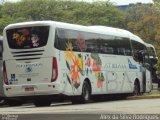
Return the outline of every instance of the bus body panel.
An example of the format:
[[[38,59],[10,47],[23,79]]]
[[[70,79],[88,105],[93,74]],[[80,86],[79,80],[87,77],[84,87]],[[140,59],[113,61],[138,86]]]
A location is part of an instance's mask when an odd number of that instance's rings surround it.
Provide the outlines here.
[[[43,83],[50,83],[51,81],[52,63],[52,59],[51,57],[49,58],[39,58],[41,59],[35,61],[33,60],[29,62],[31,63],[19,62],[20,61],[11,60],[5,61],[6,65],[7,72],[7,76],[9,83],[9,85],[19,85],[28,84]],[[14,71],[11,69],[8,68],[15,68]],[[49,72],[44,72],[44,71],[48,71]],[[47,61],[47,65],[46,63]]]
[[[94,59],[91,58],[92,55],[90,54],[83,53],[82,57],[84,57],[80,59],[83,59],[83,70],[81,71],[82,73],[79,72],[79,79],[81,80],[76,82],[80,82],[80,86],[79,87],[73,84],[71,84],[72,82],[70,78],[71,78],[71,73],[68,68],[68,67],[72,67],[72,65],[70,65],[67,67],[65,59],[61,59],[61,64],[63,67],[62,71],[63,78],[62,78],[67,85],[64,86],[64,94],[68,94],[70,91],[70,95],[80,95],[83,83],[83,81],[87,78],[90,80],[92,88],[92,94],[103,94],[122,93],[132,93],[133,91],[134,82],[136,78],[140,78],[140,82],[142,78],[141,74],[137,74],[139,70],[139,66],[137,66],[137,69],[133,69],[129,68],[129,64],[128,59],[134,61],[132,57],[128,57],[111,55],[99,55],[99,59],[101,59],[102,63],[98,71],[94,70],[94,63]],[[105,78],[98,78],[98,74],[100,73],[104,75],[102,76]],[[74,53],[75,56],[77,56],[82,53]],[[61,56],[65,56],[62,52],[62,54],[60,53]],[[132,62],[132,64],[137,64],[136,62]],[[88,63],[88,60],[90,60],[90,63]],[[101,83],[101,79],[103,79],[102,81]],[[119,59],[119,61],[116,60]],[[59,57],[62,58],[64,57]]]

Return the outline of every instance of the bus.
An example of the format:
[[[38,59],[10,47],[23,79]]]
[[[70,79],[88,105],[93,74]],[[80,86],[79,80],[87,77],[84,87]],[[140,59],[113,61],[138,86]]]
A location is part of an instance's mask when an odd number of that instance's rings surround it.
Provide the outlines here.
[[[93,28],[85,26],[54,21],[34,21],[32,22],[26,22],[11,24],[5,27],[3,33],[4,39],[3,43],[4,47],[3,58],[3,85],[5,96],[8,98],[14,98],[24,100],[29,99],[33,100],[34,104],[38,106],[50,105],[55,99],[63,97],[61,99],[69,98],[73,102],[80,102],[84,103],[88,102],[97,95],[124,94],[132,93],[137,94],[151,91],[151,76],[150,71],[146,65],[149,59],[146,46],[144,42],[139,40],[140,38],[131,36],[125,32],[117,32],[109,27],[107,30]]]
[[[0,34],[0,105],[3,105],[5,101],[4,101],[3,97],[4,97],[3,87],[2,74],[2,54],[3,46],[2,48],[3,42],[2,44],[3,40],[3,38]]]
[[[157,64],[158,59],[156,51],[153,45],[148,43],[145,43],[146,46],[148,51],[150,64],[147,65],[148,64],[146,64],[148,67],[149,70],[150,68],[152,80],[152,83],[158,83],[158,86],[160,86],[160,79],[158,77],[156,72],[157,72],[154,66]],[[123,29],[113,28],[114,27],[99,26],[95,25],[93,26],[89,26],[89,27],[97,29],[100,29],[107,30],[107,28],[109,28],[116,32],[118,32],[122,33],[122,32],[126,34],[127,34],[131,35],[129,36],[141,42],[143,42],[143,40],[139,38],[139,37],[128,31]]]
[[[137,62],[137,60],[140,61],[137,59],[141,59],[142,62],[141,63],[143,67],[143,69],[147,70],[147,71],[143,73],[143,78],[142,82],[143,86],[142,89],[143,87],[143,92],[144,92],[146,88],[146,75],[150,75],[147,78],[150,78],[151,80],[152,76],[151,76],[153,64],[150,62],[154,60],[154,59],[152,60],[150,59],[154,57],[150,57],[154,54],[156,55],[156,53],[155,49],[153,45],[150,45],[144,42],[141,38],[134,34],[129,31],[122,29],[110,27],[105,26],[93,25],[95,26],[90,26],[88,27],[92,28],[105,31],[107,34],[111,29],[113,33],[114,31],[116,35],[118,33],[122,34],[122,33],[128,36],[131,41],[132,53],[133,57]],[[138,44],[141,43],[141,47],[145,45],[145,50],[140,50],[139,46]],[[154,51],[153,50],[151,54],[151,51],[149,51],[149,47],[150,48],[152,47]],[[149,86],[153,85],[152,84],[152,80],[150,85],[149,83]],[[139,42],[137,43],[133,43],[133,41]],[[158,60],[158,57],[155,58]],[[142,58],[139,58],[140,57]]]

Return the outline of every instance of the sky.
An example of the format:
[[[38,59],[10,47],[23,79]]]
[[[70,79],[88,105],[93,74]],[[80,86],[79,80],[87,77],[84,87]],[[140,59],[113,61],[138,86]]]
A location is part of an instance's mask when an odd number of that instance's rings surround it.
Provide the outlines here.
[[[153,3],[153,0],[110,0],[110,2],[112,2],[118,5],[127,5],[131,3],[135,3],[133,4],[141,2],[142,3]]]
[[[108,1],[112,2],[116,5],[127,5],[131,3],[135,3],[133,4],[141,2],[142,3],[153,3],[153,0],[110,0]],[[80,1],[89,2],[102,1],[107,1],[109,0],[72,0],[75,1]],[[19,1],[21,0],[5,0],[5,1],[9,1],[14,2]],[[0,0],[0,1],[4,1],[3,0]]]
[[[145,3],[153,3],[153,0],[109,0],[111,2],[112,2],[117,5],[127,5],[131,3],[140,3],[138,2]],[[108,1],[108,0],[74,0],[77,1],[84,1],[88,2],[99,1]]]

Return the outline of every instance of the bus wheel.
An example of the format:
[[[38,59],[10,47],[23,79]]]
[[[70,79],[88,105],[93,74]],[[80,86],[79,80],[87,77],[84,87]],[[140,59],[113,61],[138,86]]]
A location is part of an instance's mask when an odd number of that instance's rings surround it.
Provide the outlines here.
[[[136,96],[140,94],[140,87],[138,81],[135,81],[134,86],[134,88],[133,95]]]
[[[77,104],[86,103],[90,101],[91,95],[91,88],[87,81],[84,81],[82,89],[82,94],[79,96],[75,96],[71,97],[72,104]]]
[[[90,101],[91,95],[91,88],[87,81],[84,81],[83,87],[82,88],[82,92],[81,99],[83,103],[86,103]]]
[[[34,100],[34,105],[37,107],[50,106],[51,102],[52,101],[49,101],[45,100],[47,101],[43,100],[45,101],[40,100],[36,100],[35,102]]]

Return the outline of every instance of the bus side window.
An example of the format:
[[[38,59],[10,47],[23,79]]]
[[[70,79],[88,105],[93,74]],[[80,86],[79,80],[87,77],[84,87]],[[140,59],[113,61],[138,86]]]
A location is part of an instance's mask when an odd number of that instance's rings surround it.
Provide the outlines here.
[[[133,57],[135,60],[136,61],[140,63],[149,63],[147,56],[148,56],[147,51],[147,47],[146,49],[145,45],[142,44],[132,40],[133,54],[134,54]]]
[[[86,41],[86,52],[90,52],[95,53],[101,52],[100,51],[101,48],[100,48],[98,40],[99,40],[97,34],[85,33]],[[91,37],[94,36],[94,38]]]
[[[114,54],[114,50],[115,51],[113,47],[114,41],[114,37],[110,35],[103,35],[103,34],[99,36],[100,41],[98,42],[100,47],[100,52],[103,54]]]
[[[57,27],[55,34],[55,38],[54,45],[57,49],[61,50],[65,50],[66,46],[65,42],[66,42],[65,34],[63,29],[58,29]]]
[[[116,45],[118,51],[118,55],[131,56],[132,54],[131,53],[131,49],[130,40],[128,38],[118,37],[116,39],[116,43],[117,47]]]

